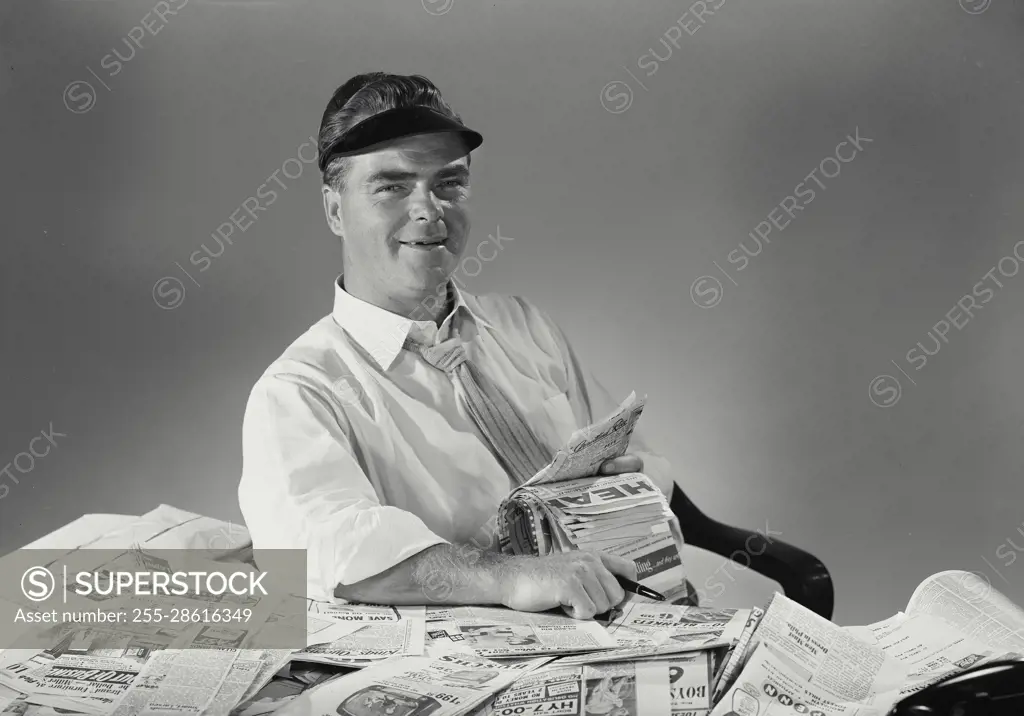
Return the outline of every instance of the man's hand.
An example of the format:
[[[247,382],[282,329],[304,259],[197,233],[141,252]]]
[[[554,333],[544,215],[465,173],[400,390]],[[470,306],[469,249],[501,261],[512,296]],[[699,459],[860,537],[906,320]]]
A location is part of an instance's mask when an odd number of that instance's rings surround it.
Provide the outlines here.
[[[643,472],[643,461],[637,454],[627,453],[617,457],[606,461],[599,467],[599,475],[614,475],[638,472]]]
[[[637,577],[635,564],[627,559],[600,552],[582,550],[537,557],[522,557],[505,564],[499,581],[503,604],[511,609],[536,612],[563,606],[569,615],[578,619],[589,619],[621,603],[626,595],[614,576],[619,575],[635,581]]]

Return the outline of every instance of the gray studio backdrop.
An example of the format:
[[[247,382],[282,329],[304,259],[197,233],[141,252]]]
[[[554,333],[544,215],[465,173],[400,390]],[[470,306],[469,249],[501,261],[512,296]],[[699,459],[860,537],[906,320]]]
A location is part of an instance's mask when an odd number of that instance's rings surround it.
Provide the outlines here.
[[[624,3],[604,0],[375,0],[361,3],[318,0],[0,0],[0,139],[3,161],[0,460],[0,552],[12,550],[86,512],[137,514],[164,503],[236,521],[241,417],[251,384],[292,339],[329,311],[342,250],[326,227],[308,140],[333,89],[354,73],[376,69],[428,75],[486,141],[474,158],[473,241],[512,237],[492,259],[460,267],[468,291],[524,294],[551,312],[615,394],[648,393],[643,424],[691,497],[715,518],[771,533],[815,552],[835,575],[839,623],[866,623],[900,610],[923,577],[946,568],[976,570],[1017,601],[1024,601],[1024,305],[1022,167],[1024,5],[1008,0],[750,0]],[[764,600],[774,585],[712,556],[688,554],[691,579],[714,605],[744,605]],[[210,236],[233,216],[238,223],[222,250]],[[242,207],[262,196],[254,221]]]

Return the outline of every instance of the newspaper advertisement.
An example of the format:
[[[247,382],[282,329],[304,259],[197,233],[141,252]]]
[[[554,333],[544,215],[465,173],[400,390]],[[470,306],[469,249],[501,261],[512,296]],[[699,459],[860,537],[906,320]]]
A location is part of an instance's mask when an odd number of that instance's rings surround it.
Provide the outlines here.
[[[567,657],[558,663],[576,664],[645,659],[665,655],[706,650],[731,646],[739,640],[750,613],[748,609],[718,609],[651,603],[627,603],[608,627],[608,631],[615,644],[615,650]]]
[[[148,716],[152,714],[200,714],[213,700],[228,676],[241,651],[230,649],[184,649],[159,651],[151,655],[144,668],[113,712],[113,716]]]
[[[426,606],[398,606],[367,604],[346,602],[341,600],[330,602],[308,599],[308,605],[307,612],[318,617],[343,622],[361,622],[365,623],[384,622],[397,622],[404,618],[411,618],[426,619]]]
[[[457,621],[451,620],[444,621],[433,621],[427,624],[425,638],[425,655],[432,656],[438,656],[442,654],[463,654],[476,655],[476,653],[466,640]]]
[[[616,644],[607,630],[596,621],[578,620],[564,615],[519,612],[495,607],[453,607],[452,611],[453,619],[459,626],[463,642],[479,656],[491,658],[583,652],[613,648]]]
[[[677,655],[660,660],[668,665],[668,681],[671,712],[672,716],[707,716],[710,712],[713,703],[712,696],[712,686],[716,660],[716,652],[704,651]]]
[[[0,663],[0,687],[24,694],[33,692],[42,686],[42,675],[57,658],[57,654],[46,651],[20,650],[6,650]]]
[[[521,678],[477,713],[481,716],[504,716],[514,714],[551,714],[555,716],[706,716],[711,709],[710,690],[711,668],[708,651],[677,656],[666,660],[566,666],[559,662]]]
[[[455,619],[454,610],[453,612],[454,607],[448,606],[430,606],[428,605],[425,610],[425,617],[426,621],[451,621]]]
[[[56,656],[41,651],[25,661],[9,665],[0,673],[0,681],[7,687],[27,695],[27,699],[30,703],[91,713],[108,713],[133,683],[143,667],[143,659],[128,656],[118,657],[64,655]]]
[[[1007,651],[1024,652],[1024,611],[991,586],[988,582],[969,572],[951,570],[934,575],[925,580],[915,591],[908,603],[907,614],[928,614],[939,618],[965,634],[994,647]]]
[[[419,713],[434,716],[457,716],[469,713],[493,695],[548,660],[540,659],[516,663],[503,663],[460,654],[447,654],[436,657],[412,656],[396,658],[325,683],[303,694],[276,713],[285,716],[382,716]]]
[[[889,705],[846,698],[835,694],[829,689],[808,681],[805,674],[790,667],[793,661],[775,652],[767,643],[761,642],[754,650],[736,681],[718,702],[709,716],[792,716],[796,713],[808,716],[885,716]],[[871,697],[865,692],[865,700]]]
[[[333,641],[309,646],[293,655],[294,660],[357,668],[361,668],[396,655],[423,655],[425,642],[425,620],[416,618],[409,618],[394,622],[354,623],[357,628],[349,634]]]
[[[620,456],[626,452],[635,426],[646,402],[646,396],[637,399],[635,392],[631,392],[629,396],[607,417],[587,427],[574,432],[565,446],[557,451],[551,463],[541,470],[522,486],[530,486],[596,475],[601,464],[608,459]]]

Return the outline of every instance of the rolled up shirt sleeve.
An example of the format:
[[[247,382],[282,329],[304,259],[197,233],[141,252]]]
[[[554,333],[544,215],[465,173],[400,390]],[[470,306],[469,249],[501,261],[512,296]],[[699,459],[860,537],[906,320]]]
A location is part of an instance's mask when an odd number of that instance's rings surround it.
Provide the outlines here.
[[[540,311],[548,322],[565,362],[569,387],[568,396],[576,416],[578,425],[582,427],[607,416],[620,405],[625,395],[616,399],[605,386],[588,367],[583,366],[560,326],[545,311]],[[643,473],[670,499],[675,485],[672,466],[669,460],[652,449],[647,439],[642,415],[631,436],[628,452],[638,455],[644,462]]]
[[[255,549],[292,548],[307,550],[307,597],[331,599],[337,584],[350,585],[380,573],[431,546],[447,543],[411,512],[381,504],[377,494],[357,460],[344,419],[307,379],[289,375],[265,375],[258,380],[249,396],[243,422],[243,468],[237,497]]]

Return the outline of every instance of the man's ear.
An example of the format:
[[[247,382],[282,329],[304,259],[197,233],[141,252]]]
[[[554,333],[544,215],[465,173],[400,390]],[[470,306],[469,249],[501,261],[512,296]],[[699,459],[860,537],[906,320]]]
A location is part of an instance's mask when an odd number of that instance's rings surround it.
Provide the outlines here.
[[[343,238],[343,229],[341,199],[340,194],[326,183],[322,187],[323,205],[328,226],[332,232],[337,236]]]

